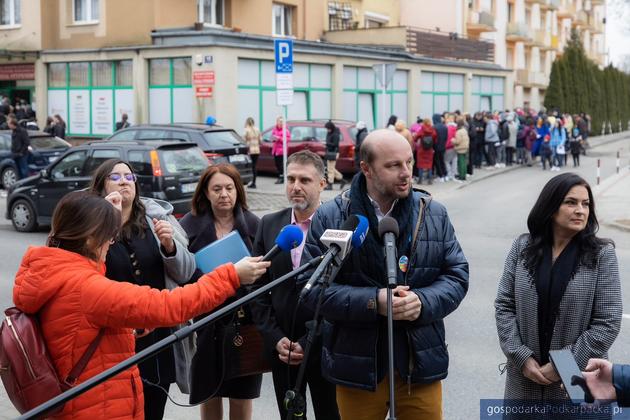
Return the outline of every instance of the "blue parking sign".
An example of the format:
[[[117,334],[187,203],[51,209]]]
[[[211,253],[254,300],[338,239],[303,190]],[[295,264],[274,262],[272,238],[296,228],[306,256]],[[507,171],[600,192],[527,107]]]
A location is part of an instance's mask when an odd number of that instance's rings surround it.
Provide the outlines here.
[[[275,39],[274,42],[275,59],[276,73],[293,73],[293,41],[289,39]]]

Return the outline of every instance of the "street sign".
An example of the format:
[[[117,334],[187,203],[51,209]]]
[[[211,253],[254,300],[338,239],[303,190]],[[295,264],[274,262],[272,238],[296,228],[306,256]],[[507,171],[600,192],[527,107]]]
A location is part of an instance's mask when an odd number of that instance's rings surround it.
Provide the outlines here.
[[[382,63],[384,64],[377,64],[373,65],[373,69],[376,74],[377,79],[381,87],[385,87],[390,83],[394,76],[396,68],[396,63],[388,64]],[[385,72],[385,77],[383,81],[383,71]]]
[[[193,85],[215,85],[215,71],[193,71]]]
[[[276,90],[276,94],[277,104],[279,106],[287,105],[291,105],[293,101],[293,90],[285,89],[281,90]]]
[[[195,89],[195,93],[196,97],[201,98],[211,98],[213,95],[213,87],[211,86],[196,86]]]
[[[293,73],[277,73],[276,76],[276,89],[278,90],[293,89]]]
[[[275,39],[274,43],[275,61],[276,73],[293,73],[293,41],[290,39]]]

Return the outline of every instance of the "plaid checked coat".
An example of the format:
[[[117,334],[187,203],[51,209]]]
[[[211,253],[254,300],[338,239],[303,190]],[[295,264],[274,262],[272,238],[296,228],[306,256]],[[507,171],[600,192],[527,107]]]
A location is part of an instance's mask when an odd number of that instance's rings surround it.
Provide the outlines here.
[[[570,349],[582,371],[590,358],[607,358],[607,353],[619,333],[622,315],[622,301],[617,259],[613,245],[606,245],[601,248],[596,268],[590,269],[581,264],[568,284],[560,304],[552,339],[550,349]],[[520,371],[524,363],[531,355],[540,363],[537,314],[538,297],[535,285],[523,263],[521,253],[528,241],[529,235],[522,235],[515,240],[507,257],[495,302],[495,315],[500,345],[507,358],[507,373],[504,399],[550,400],[567,399],[566,395],[559,382],[546,386],[539,385],[524,377]]]

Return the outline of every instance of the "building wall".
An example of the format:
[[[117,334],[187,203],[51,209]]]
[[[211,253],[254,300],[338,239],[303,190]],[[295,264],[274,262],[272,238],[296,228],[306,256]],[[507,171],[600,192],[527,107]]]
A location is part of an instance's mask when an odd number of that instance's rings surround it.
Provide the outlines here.
[[[429,5],[422,0],[400,0],[400,25],[434,30],[438,27],[440,31],[447,32],[456,32],[463,33],[460,29],[458,32],[459,21],[455,13],[458,9],[461,10],[464,2],[461,0],[442,0],[437,4],[433,4]]]
[[[31,0],[29,1],[21,1],[21,23],[13,26],[0,26],[0,49],[4,49],[16,51],[36,51],[42,49],[42,12],[41,7],[44,0]]]

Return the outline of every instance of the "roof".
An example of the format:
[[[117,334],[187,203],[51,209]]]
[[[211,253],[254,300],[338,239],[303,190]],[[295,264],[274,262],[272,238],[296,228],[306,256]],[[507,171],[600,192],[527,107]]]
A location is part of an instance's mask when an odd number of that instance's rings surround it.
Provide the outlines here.
[[[235,131],[232,129],[227,127],[223,127],[218,125],[209,125],[198,123],[173,123],[171,124],[140,124],[134,125],[125,129],[126,130],[130,130],[140,128],[144,128],[148,129],[153,128],[157,128],[169,130],[182,129],[200,131]]]

